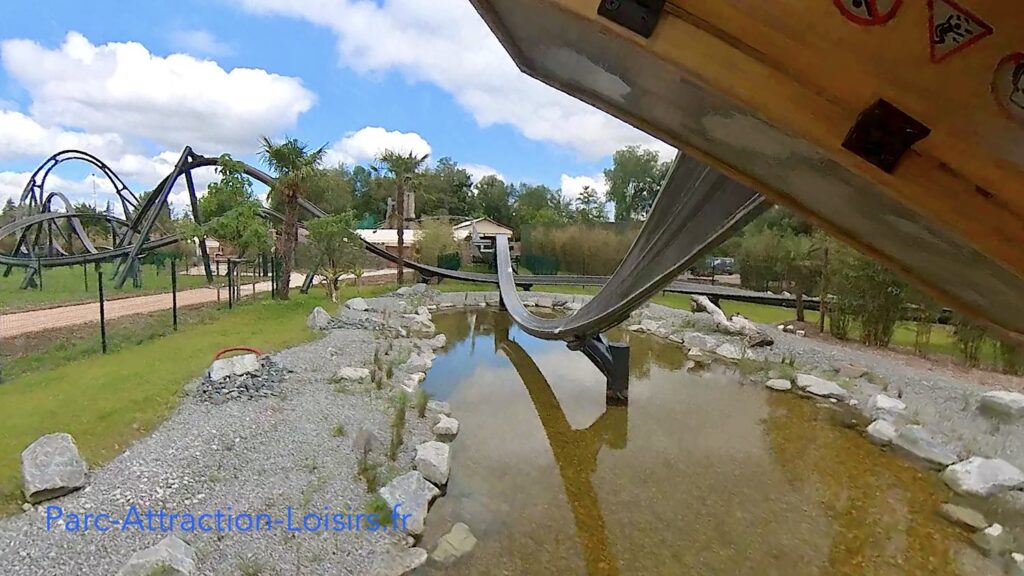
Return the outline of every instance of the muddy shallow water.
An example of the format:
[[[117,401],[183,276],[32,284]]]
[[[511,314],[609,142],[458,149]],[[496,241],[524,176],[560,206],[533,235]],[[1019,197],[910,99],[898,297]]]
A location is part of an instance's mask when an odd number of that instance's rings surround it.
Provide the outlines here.
[[[628,334],[632,350],[629,407],[604,407],[604,379],[583,355],[519,332],[502,313],[482,310],[434,316],[449,342],[422,386],[436,399],[449,401],[462,429],[452,444],[452,472],[446,495],[431,510],[423,543],[429,550],[453,522],[464,521],[480,541],[474,550],[443,571],[447,574],[912,574],[963,575],[988,573],[989,564],[969,545],[967,535],[937,516],[936,509],[951,495],[935,475],[871,445],[855,430],[836,425],[836,411],[810,400],[749,384],[725,365],[689,371],[682,348],[653,337]],[[442,572],[439,567],[428,565],[420,573]]]

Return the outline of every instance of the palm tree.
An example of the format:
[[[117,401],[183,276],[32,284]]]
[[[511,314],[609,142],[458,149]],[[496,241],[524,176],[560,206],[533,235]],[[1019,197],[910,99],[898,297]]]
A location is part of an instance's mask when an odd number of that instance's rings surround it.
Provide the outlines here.
[[[276,181],[269,194],[277,194],[284,202],[284,220],[281,233],[277,238],[277,248],[282,261],[282,273],[278,282],[277,292],[282,301],[289,298],[290,278],[294,267],[296,246],[298,238],[299,199],[304,194],[307,180],[316,175],[321,168],[325,154],[325,147],[310,151],[307,145],[295,139],[286,137],[280,144],[276,144],[267,137],[262,137],[261,142],[260,158],[276,175]]]
[[[403,283],[404,267],[404,239],[405,217],[405,197],[407,190],[411,187],[416,174],[422,169],[430,154],[419,156],[411,152],[404,154],[390,150],[384,150],[377,159],[377,165],[374,169],[379,173],[384,173],[394,180],[396,193],[397,231],[398,252],[397,279],[399,285]]]

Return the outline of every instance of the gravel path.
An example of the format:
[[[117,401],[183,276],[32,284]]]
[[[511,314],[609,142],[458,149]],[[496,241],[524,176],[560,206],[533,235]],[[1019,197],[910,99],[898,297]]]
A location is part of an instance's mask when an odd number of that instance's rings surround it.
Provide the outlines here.
[[[99,322],[99,303],[95,302],[86,304],[72,305],[11,314],[0,315],[0,339],[13,337],[29,333],[55,329],[66,326]],[[108,300],[105,304],[105,315],[108,320],[116,318],[172,309],[172,294],[168,292],[146,296]],[[227,298],[226,288],[220,295],[217,288],[203,287],[178,292],[178,307],[187,307],[217,301],[221,298]],[[389,269],[366,272],[363,278],[367,281],[393,276],[395,272]],[[291,286],[296,288],[302,286],[305,276],[294,272],[291,277]],[[268,281],[256,283],[255,292],[261,293],[270,291],[272,284]],[[253,294],[253,284],[242,284],[241,290],[243,297]]]
[[[292,371],[282,386],[279,398],[231,401],[220,405],[206,404],[189,395],[168,421],[108,465],[91,473],[88,488],[50,502],[61,506],[67,512],[125,514],[130,505],[171,512],[212,513],[216,510],[270,514],[283,519],[289,506],[304,513],[329,508],[333,513],[362,512],[370,498],[364,482],[356,476],[357,458],[351,438],[365,426],[386,444],[388,438],[391,389],[375,390],[371,384],[351,385],[340,391],[329,381],[340,366],[370,366],[376,344],[373,330],[338,330],[329,331],[323,339],[271,356],[281,366]],[[261,574],[367,574],[373,565],[405,546],[404,537],[394,532],[309,534],[289,532],[276,528],[269,533],[176,533],[196,550],[198,574],[235,575],[245,566],[258,566]],[[44,504],[29,512],[0,521],[0,575],[113,574],[135,552],[159,542],[167,534],[124,531],[68,533],[59,528],[47,534]],[[418,419],[410,409],[403,448],[392,473],[410,469],[415,445],[433,438],[424,419]],[[348,434],[336,438],[333,428],[341,423]]]

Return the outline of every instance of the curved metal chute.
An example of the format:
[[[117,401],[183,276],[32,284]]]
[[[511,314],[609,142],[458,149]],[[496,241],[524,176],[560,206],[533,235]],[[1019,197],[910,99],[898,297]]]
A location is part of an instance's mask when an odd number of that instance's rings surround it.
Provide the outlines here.
[[[629,313],[667,285],[706,250],[715,246],[767,207],[760,195],[695,160],[679,156],[653,206],[649,217],[621,264],[599,293],[574,315],[559,319],[543,318],[531,314],[521,302],[516,291],[507,237],[498,236],[496,246],[500,295],[511,316],[528,334],[544,339],[580,340],[596,335],[620,323]]]

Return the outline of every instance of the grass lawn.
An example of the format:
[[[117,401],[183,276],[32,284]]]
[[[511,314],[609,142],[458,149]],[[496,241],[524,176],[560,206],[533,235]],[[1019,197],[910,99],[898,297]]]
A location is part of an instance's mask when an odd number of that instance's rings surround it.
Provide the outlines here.
[[[135,440],[156,427],[177,406],[183,385],[203,372],[218,349],[234,345],[250,345],[265,351],[274,351],[296,345],[317,337],[305,325],[306,317],[314,306],[321,305],[330,310],[335,308],[318,289],[304,296],[295,291],[292,300],[283,302],[266,299],[244,302],[232,311],[223,310],[169,335],[152,334],[148,339],[145,324],[140,325],[136,339],[142,342],[105,355],[92,353],[50,369],[29,373],[0,385],[0,512],[15,512],[21,501],[20,452],[42,434],[59,431],[71,433],[90,467],[96,467],[115,457]],[[391,290],[393,286],[363,287],[361,295],[368,296]],[[346,288],[342,295],[345,299],[355,295],[354,289]]]
[[[96,273],[93,266],[87,266],[88,282],[88,291],[85,286],[85,274],[82,266],[49,268],[43,270],[43,290],[35,289],[23,290],[19,288],[25,271],[15,268],[7,279],[0,276],[0,312],[14,312],[87,302],[94,302],[98,299]],[[104,280],[105,298],[109,300],[170,291],[171,287],[169,267],[159,272],[153,265],[142,266],[142,288],[134,289],[129,280],[121,291],[115,289],[109,275],[113,268],[110,263],[103,266],[105,275]],[[187,276],[178,273],[178,290],[206,285],[205,276]],[[215,282],[226,283],[226,278],[215,278]]]

